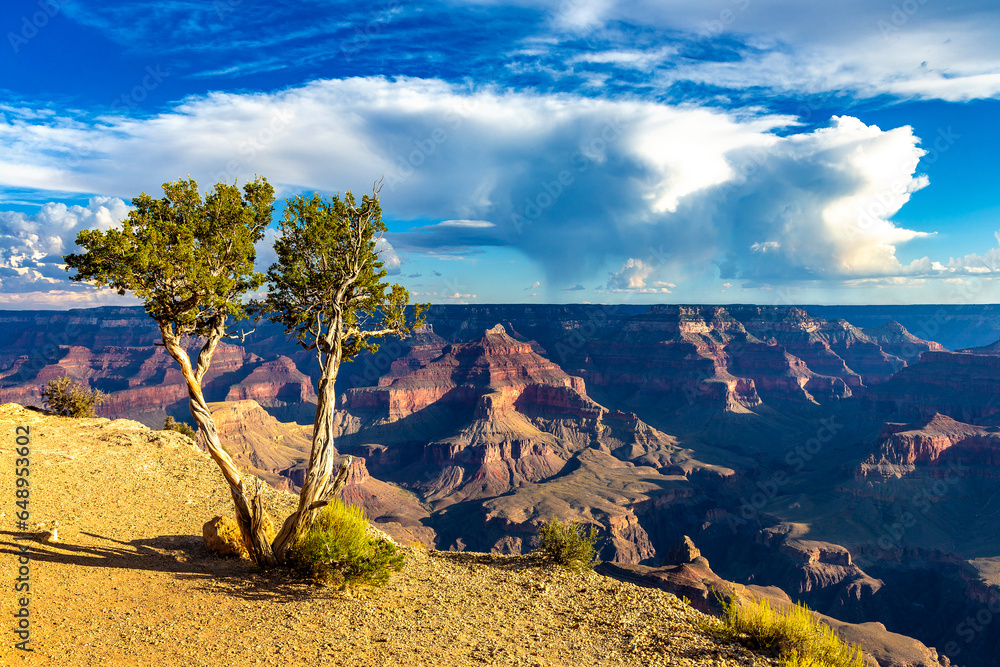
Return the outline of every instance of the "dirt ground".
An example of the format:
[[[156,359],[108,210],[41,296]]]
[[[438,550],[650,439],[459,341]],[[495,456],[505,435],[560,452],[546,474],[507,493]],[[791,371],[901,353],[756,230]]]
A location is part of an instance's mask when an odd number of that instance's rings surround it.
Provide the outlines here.
[[[315,587],[285,575],[250,574],[248,561],[219,558],[202,544],[202,525],[216,515],[232,515],[231,498],[216,465],[187,439],[173,432],[151,431],[134,421],[54,417],[8,404],[0,406],[0,584],[3,625],[0,665],[117,666],[283,665],[524,666],[766,665],[773,663],[735,646],[717,643],[698,628],[700,615],[672,595],[588,573],[577,574],[541,566],[532,558],[434,551],[406,546],[406,567],[383,589],[360,588],[343,592]],[[15,428],[21,424],[30,427],[30,540],[17,526],[15,499]],[[30,653],[14,649],[19,593],[14,593],[20,545],[30,547]],[[267,509],[280,521],[291,510],[296,497],[271,490]],[[58,523],[58,542],[44,542],[41,534]]]

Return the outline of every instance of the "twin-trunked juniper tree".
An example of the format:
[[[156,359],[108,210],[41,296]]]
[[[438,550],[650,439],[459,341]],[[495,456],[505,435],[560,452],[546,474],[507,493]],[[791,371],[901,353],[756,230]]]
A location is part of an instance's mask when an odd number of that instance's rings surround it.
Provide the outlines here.
[[[404,287],[383,282],[386,275],[376,247],[385,229],[376,191],[358,204],[350,191],[343,197],[288,200],[275,248],[278,258],[265,275],[254,271],[255,244],[262,240],[273,215],[274,191],[264,178],[257,178],[242,188],[220,182],[203,200],[193,179],[163,184],[164,197],[156,201],[144,193],[132,200],[133,207],[119,229],[82,231],[76,242],[86,252],[65,256],[68,269],[77,271],[71,279],[117,290],[122,295],[131,292],[144,301],[146,311],[158,324],[165,349],[179,364],[188,388],[190,410],[203,435],[207,447],[229,485],[244,542],[252,559],[262,567],[285,563],[288,549],[345,483],[349,461],[334,475],[333,419],[335,407],[334,383],[341,364],[354,358],[362,349],[378,350],[374,338],[392,334],[402,337],[422,322],[425,306],[417,305],[409,322],[405,311],[410,296]],[[301,346],[315,351],[322,370],[317,391],[318,401],[309,463],[297,510],[286,519],[272,544],[265,536],[260,494],[250,494],[232,458],[223,450],[201,386],[221,339],[244,337],[230,333],[229,324],[246,318],[252,312],[284,325]],[[270,290],[265,300],[247,305],[245,297],[270,282]],[[199,350],[193,363],[185,343],[192,341]]]

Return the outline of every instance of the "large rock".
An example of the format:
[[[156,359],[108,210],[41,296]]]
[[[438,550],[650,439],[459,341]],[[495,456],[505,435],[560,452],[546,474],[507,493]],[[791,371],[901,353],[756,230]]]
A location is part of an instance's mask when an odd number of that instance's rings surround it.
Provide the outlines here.
[[[987,424],[1000,422],[1000,357],[995,354],[979,354],[941,351],[929,351],[922,354],[920,363],[905,367],[890,380],[878,386],[868,399],[870,408],[875,414],[912,419],[942,414],[961,422]]]
[[[436,356],[425,351],[394,361],[390,374],[380,379],[377,386],[350,389],[344,393],[337,441],[340,451],[364,457],[373,473],[408,486],[437,508],[467,500],[492,498],[524,485],[553,477],[582,449],[596,446],[622,457],[664,467],[687,459],[673,438],[645,424],[633,414],[608,410],[588,397],[583,380],[565,373],[560,367],[536,353],[530,344],[515,339],[500,325],[492,326],[476,341],[444,346]],[[619,528],[624,535],[633,529],[623,523]]]
[[[913,473],[919,465],[928,470],[939,469],[942,475],[960,466],[963,474],[987,477],[1000,477],[1000,427],[993,426],[985,427],[963,423],[941,414],[935,414],[930,418],[907,424],[887,423],[883,425],[877,448],[857,469],[859,477],[900,477]]]
[[[685,535],[676,542],[670,549],[667,554],[666,561],[668,564],[677,565],[691,563],[701,557],[701,553],[689,536]]]
[[[222,556],[234,556],[243,558],[248,557],[248,553],[243,543],[240,529],[236,521],[229,517],[217,516],[203,524],[203,539],[208,548]]]
[[[223,556],[250,557],[242,540],[241,532],[236,521],[229,517],[216,516],[203,525],[203,540],[208,548]],[[271,543],[276,536],[277,531],[272,519],[268,514],[264,513],[262,521],[262,525],[265,537]]]

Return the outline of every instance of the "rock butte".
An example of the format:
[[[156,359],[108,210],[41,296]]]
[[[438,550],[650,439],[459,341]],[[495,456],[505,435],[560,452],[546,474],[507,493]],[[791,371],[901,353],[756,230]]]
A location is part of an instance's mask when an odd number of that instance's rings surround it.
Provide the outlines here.
[[[339,379],[338,450],[357,456],[345,494],[397,539],[445,548],[521,553],[530,549],[537,525],[553,516],[600,526],[602,560],[665,588],[673,578],[699,590],[716,577],[807,602],[816,610],[875,632],[903,631],[943,648],[960,622],[1000,593],[998,511],[978,500],[997,491],[998,344],[951,353],[891,320],[859,328],[844,320],[815,318],[810,308],[741,306],[475,306],[433,308],[427,325],[406,341],[384,340],[381,351],[345,366]],[[186,393],[140,309],[100,309],[66,314],[6,314],[0,337],[0,397],[32,403],[42,381],[68,373],[112,394],[103,414],[134,417],[158,428],[166,414],[186,418]],[[222,347],[206,388],[225,442],[243,466],[279,487],[295,489],[308,451],[315,371],[311,353],[295,348],[279,329],[265,325],[243,344]],[[1000,647],[1000,634],[988,629],[962,653],[968,665],[986,665]],[[664,558],[682,535],[690,535],[706,562],[664,563]]]

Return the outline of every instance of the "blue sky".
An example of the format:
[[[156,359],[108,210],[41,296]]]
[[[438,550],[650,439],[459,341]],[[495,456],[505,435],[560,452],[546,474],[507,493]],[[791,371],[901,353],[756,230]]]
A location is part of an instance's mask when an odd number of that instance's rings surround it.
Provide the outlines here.
[[[852,303],[997,302],[1000,298],[991,276],[1000,270],[1000,129],[1000,11],[993,2],[905,1],[821,3],[751,0],[676,1],[554,0],[547,2],[466,1],[345,3],[338,2],[13,0],[0,17],[0,308],[62,308],[125,302],[119,296],[68,282],[60,261],[81,228],[114,226],[140,191],[159,194],[161,183],[191,174],[202,186],[265,175],[281,196],[367,190],[382,177],[387,264],[416,299],[441,303],[551,302]],[[262,244],[261,265],[274,255]]]

